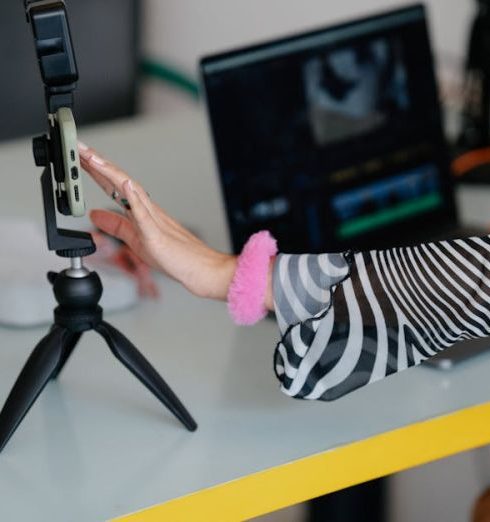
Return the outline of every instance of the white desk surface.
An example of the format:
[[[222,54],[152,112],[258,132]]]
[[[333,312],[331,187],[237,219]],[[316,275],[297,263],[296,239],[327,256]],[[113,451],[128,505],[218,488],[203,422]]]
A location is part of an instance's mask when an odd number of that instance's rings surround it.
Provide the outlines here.
[[[58,382],[50,382],[0,456],[0,521],[46,520],[52,522],[92,522],[116,517],[248,475],[489,400],[490,353],[447,373],[419,367],[369,386],[333,403],[296,401],[281,394],[272,369],[272,351],[278,338],[275,323],[267,320],[252,328],[234,327],[223,304],[195,299],[175,284],[162,278],[162,299],[157,302],[143,302],[135,308],[106,318],[128,335],[167,380],[197,420],[200,429],[191,434],[116,361],[102,340],[92,333],[86,333]],[[172,215],[190,226],[215,247],[226,249],[227,239],[217,179],[203,113],[196,111],[155,119],[142,118],[82,129],[81,138],[127,168]],[[41,171],[33,166],[27,139],[0,145],[0,168],[2,172],[1,216],[25,216],[43,220],[38,178]],[[0,400],[2,404],[27,357],[46,329],[13,330],[0,328]],[[489,191],[467,190],[460,193],[465,220],[490,222]],[[91,208],[109,202],[87,179],[86,198]]]

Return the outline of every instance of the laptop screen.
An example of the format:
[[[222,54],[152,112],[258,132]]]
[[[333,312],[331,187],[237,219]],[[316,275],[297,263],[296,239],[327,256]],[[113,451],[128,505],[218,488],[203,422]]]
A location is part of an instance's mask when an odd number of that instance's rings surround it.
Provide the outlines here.
[[[454,195],[451,184],[424,8],[417,6],[309,33],[205,58],[200,63],[220,176],[234,251],[238,252],[250,235],[257,230],[268,229],[277,238],[282,252],[315,252],[388,246],[413,240],[420,231],[455,221]]]

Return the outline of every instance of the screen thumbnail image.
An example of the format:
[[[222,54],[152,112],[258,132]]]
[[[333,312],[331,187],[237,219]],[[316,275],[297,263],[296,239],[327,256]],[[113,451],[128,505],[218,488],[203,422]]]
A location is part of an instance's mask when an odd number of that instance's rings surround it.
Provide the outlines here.
[[[406,70],[402,57],[401,45],[396,37],[379,38],[327,52],[309,59],[303,67],[303,78],[306,97],[309,123],[314,140],[320,147],[336,141],[348,139],[373,130],[386,124],[392,114],[410,109]]]

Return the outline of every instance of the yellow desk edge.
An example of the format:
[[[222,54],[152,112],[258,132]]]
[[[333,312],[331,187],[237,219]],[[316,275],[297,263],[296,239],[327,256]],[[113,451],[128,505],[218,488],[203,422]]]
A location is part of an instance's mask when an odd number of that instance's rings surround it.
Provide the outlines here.
[[[490,443],[490,403],[486,403],[383,433],[364,440],[352,443],[212,487],[115,519],[114,522],[146,522],[241,521],[357,484],[410,468]]]

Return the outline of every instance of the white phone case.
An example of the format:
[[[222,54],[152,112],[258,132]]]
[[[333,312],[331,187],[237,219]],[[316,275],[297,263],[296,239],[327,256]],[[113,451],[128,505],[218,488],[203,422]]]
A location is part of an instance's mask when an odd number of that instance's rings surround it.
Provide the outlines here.
[[[65,173],[65,188],[71,213],[75,217],[82,217],[85,213],[85,206],[78,149],[77,140],[77,132],[75,123],[71,109],[66,107],[58,108],[56,115],[60,130],[63,158]]]

